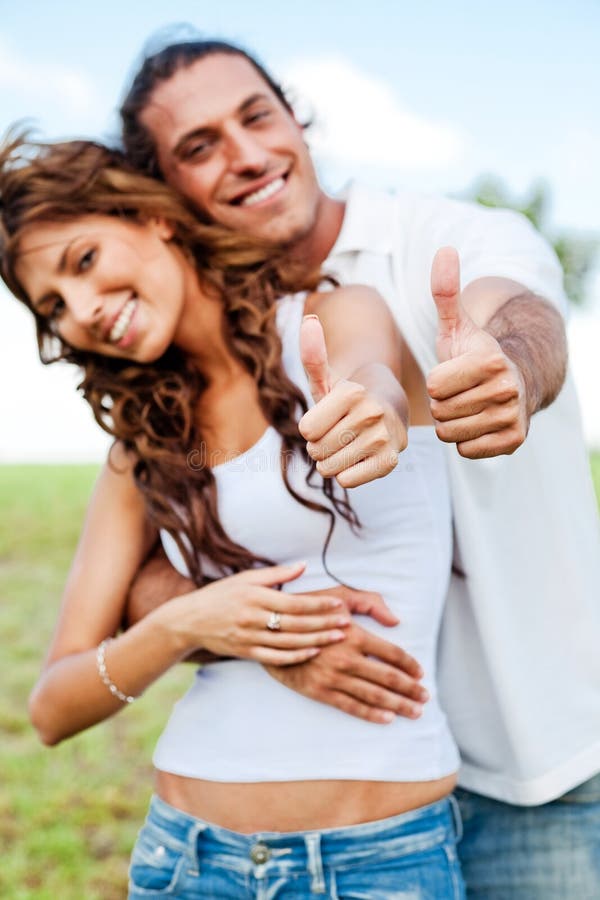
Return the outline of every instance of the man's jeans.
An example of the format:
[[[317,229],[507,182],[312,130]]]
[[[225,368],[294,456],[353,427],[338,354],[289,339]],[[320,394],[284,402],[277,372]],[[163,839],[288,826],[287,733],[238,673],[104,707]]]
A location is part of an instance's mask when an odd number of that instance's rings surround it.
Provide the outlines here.
[[[456,854],[459,820],[455,801],[450,798],[398,816],[348,827],[304,832],[243,835],[207,823],[182,812],[154,796],[149,814],[133,851],[130,870],[129,900],[170,897],[186,900],[301,900],[320,897],[335,900],[464,900],[464,890]]]
[[[458,849],[467,890],[467,897],[485,900],[600,900],[600,774],[554,801],[537,807],[519,807],[499,802],[459,788],[455,792],[462,814],[464,833]]]

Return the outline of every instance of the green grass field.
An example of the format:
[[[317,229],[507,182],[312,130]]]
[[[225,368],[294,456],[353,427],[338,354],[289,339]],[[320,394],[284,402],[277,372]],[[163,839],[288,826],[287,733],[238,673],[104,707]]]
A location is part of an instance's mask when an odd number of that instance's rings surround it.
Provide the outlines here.
[[[10,900],[120,900],[125,896],[128,856],[146,809],[151,790],[151,752],[156,739],[175,699],[182,694],[192,675],[191,666],[174,669],[124,713],[53,749],[42,748],[33,733],[25,713],[28,693],[35,680],[54,623],[58,600],[96,472],[96,467],[36,466],[0,466],[0,596],[0,630],[2,693],[0,717],[0,897]],[[592,469],[597,495],[600,499],[600,453],[592,456]]]

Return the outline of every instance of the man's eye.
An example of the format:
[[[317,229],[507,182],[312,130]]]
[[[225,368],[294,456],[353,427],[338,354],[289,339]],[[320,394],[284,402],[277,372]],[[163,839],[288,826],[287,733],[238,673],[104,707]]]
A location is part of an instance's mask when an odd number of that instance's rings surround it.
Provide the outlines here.
[[[209,142],[203,141],[204,142],[195,143],[186,148],[183,154],[184,161],[198,158],[207,155],[211,145]]]
[[[247,116],[246,121],[245,119],[246,124],[252,124],[260,121],[264,119],[269,117],[271,111],[266,109],[264,110],[258,110],[253,112]]]
[[[94,261],[96,254],[95,248],[91,248],[84,253],[78,260],[77,267],[78,272],[84,272],[90,268]]]

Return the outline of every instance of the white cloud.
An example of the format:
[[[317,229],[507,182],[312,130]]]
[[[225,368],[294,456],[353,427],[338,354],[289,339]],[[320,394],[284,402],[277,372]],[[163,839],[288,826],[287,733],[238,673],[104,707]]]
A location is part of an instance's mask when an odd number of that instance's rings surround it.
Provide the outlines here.
[[[303,111],[306,105],[315,123],[309,133],[312,148],[317,155],[326,161],[364,165],[376,165],[399,169],[436,169],[460,161],[466,141],[458,129],[448,123],[429,120],[414,113],[385,81],[361,70],[343,57],[336,56],[317,59],[300,59],[284,69],[284,82],[289,85],[300,99]]]
[[[65,112],[81,116],[87,113],[97,105],[97,93],[90,79],[83,73],[67,66],[45,60],[41,62],[20,56],[4,43],[0,41],[0,90],[5,90],[22,95],[30,107],[39,106],[49,101],[59,107]]]

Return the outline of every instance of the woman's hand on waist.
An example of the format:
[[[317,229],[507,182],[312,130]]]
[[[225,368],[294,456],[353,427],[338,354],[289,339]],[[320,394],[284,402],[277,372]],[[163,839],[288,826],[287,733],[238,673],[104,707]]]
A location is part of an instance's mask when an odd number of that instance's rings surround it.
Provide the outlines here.
[[[219,656],[251,659],[264,664],[283,666],[304,662],[317,654],[320,647],[343,640],[351,618],[342,599],[324,593],[286,594],[273,587],[291,581],[303,574],[305,563],[253,569],[224,578],[169,601],[150,614],[165,630],[168,640],[174,644],[182,658],[200,647]]]

